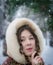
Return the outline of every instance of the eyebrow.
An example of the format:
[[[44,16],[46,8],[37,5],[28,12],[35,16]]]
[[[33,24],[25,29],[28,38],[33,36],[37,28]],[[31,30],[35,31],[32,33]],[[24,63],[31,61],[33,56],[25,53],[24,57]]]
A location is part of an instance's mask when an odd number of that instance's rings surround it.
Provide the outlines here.
[[[22,36],[21,35],[21,39],[26,37]]]
[[[33,38],[33,35],[32,34],[28,35],[31,37],[32,36]],[[24,38],[24,36],[21,36],[21,38]]]

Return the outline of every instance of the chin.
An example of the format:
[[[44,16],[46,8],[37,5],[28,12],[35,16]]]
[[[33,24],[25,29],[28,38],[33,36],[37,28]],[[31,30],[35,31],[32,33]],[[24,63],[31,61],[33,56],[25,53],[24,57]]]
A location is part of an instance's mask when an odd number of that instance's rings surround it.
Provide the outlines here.
[[[33,52],[30,52],[25,55],[30,56],[31,56]]]

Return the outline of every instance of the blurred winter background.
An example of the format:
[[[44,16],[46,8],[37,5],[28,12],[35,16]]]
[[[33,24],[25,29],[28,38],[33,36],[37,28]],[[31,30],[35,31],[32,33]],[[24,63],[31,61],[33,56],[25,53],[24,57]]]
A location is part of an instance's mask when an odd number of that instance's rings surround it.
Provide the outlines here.
[[[5,39],[6,30],[8,26],[13,19],[18,18],[24,17],[34,20],[34,22],[38,24],[40,27],[43,33],[45,40],[45,46],[44,50],[42,54],[42,56],[46,65],[53,65],[53,0],[0,0],[0,65],[2,65],[2,64],[8,56],[7,55],[6,53],[7,49]]]

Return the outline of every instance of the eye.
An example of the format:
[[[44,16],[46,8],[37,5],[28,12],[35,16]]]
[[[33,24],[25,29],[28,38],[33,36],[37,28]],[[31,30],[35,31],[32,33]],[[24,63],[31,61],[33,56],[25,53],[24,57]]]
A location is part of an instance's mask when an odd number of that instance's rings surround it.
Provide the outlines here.
[[[25,39],[21,39],[21,42],[25,41]]]
[[[35,38],[33,37],[28,38],[31,40],[32,40]]]

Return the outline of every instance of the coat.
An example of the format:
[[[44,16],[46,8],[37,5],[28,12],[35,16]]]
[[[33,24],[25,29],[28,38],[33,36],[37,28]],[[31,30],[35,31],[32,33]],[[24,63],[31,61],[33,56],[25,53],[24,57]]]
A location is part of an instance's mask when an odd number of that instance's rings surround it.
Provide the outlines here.
[[[3,64],[1,65],[31,65],[31,63],[23,64],[16,62],[13,58],[9,57],[3,62]]]

